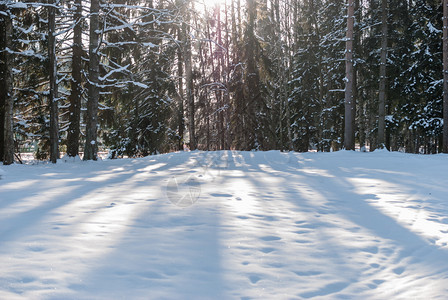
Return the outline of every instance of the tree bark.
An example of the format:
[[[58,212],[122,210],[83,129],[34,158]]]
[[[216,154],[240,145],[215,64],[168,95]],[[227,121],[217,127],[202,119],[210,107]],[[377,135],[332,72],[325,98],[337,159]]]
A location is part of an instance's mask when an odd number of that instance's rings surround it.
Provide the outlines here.
[[[230,132],[229,128],[230,122],[229,123],[231,110],[230,107],[231,107],[230,88],[229,90],[230,75],[229,77],[230,69],[230,50],[231,41],[230,43],[231,35],[231,31],[229,25],[229,7],[225,0],[224,10],[225,8],[225,21],[224,26],[225,26],[224,30],[225,34],[225,70],[223,65],[223,72],[225,75],[224,79],[226,90],[224,98],[226,109],[224,115],[224,125],[225,129],[224,136],[225,141],[224,142],[224,149],[229,149],[231,144],[230,137]]]
[[[82,43],[82,0],[76,0],[75,3],[76,9],[74,17],[75,26],[74,27],[72,52],[73,50],[72,59],[72,75],[70,100],[69,119],[69,126],[67,138],[67,156],[74,157],[79,155],[80,122],[81,107],[82,87]]]
[[[184,44],[185,71],[186,79],[186,96],[189,114],[188,118],[190,141],[190,149],[195,151],[196,147],[195,124],[195,107],[193,89],[192,63],[191,43],[191,39],[189,31],[187,28],[187,22],[189,29],[190,16],[189,7],[187,6],[185,14],[185,19],[183,23]]]
[[[3,162],[4,156],[4,147],[5,143],[4,139],[5,119],[5,110],[7,89],[6,86],[6,69],[7,71],[6,58],[7,52],[5,51],[6,47],[6,16],[0,16],[0,82],[4,83],[0,85],[0,161]],[[6,5],[2,4],[0,7],[0,11],[6,12]]]
[[[178,53],[178,90],[178,100],[177,98],[178,106],[178,133],[179,137],[178,150],[183,150],[184,138],[184,100],[183,95],[184,91],[183,84],[183,63],[182,50],[179,46]],[[178,39],[182,41],[184,39],[182,34],[182,30],[180,27],[178,30]]]
[[[387,37],[388,31],[387,16],[388,12],[387,7],[387,0],[382,0],[382,28],[381,51],[380,73],[379,92],[378,129],[378,137],[377,141],[379,150],[385,147],[385,112],[386,90],[386,75],[387,53]]]
[[[98,112],[99,92],[98,80],[99,74],[99,57],[98,53],[99,49],[99,32],[98,34],[99,26],[99,0],[91,0],[90,17],[90,32],[89,55],[89,73],[88,96],[87,110],[86,131],[86,140],[83,160],[97,160],[97,154],[98,150],[97,141]]]
[[[225,71],[224,68],[224,54],[222,38],[221,25],[222,27],[221,20],[221,8],[218,3],[217,14],[217,27],[218,43],[220,46],[219,51],[217,71],[216,76],[221,84],[223,82],[222,77]],[[218,124],[219,150],[224,150],[225,146],[225,135],[224,114],[225,106],[223,101],[224,97],[222,90],[222,88],[220,88],[218,100],[219,107],[218,118]]]
[[[443,147],[442,151],[445,153],[448,153],[448,6],[448,0],[443,0],[443,118],[444,122],[443,127]]]
[[[52,163],[56,163],[59,156],[59,137],[58,114],[58,94],[57,71],[56,45],[55,34],[56,24],[55,26],[56,9],[56,5],[55,0],[49,0],[49,4],[48,11],[49,15],[48,24],[49,28],[48,33],[48,45],[49,67],[49,95],[50,117],[50,160]]]
[[[2,18],[1,35],[1,42],[2,58],[0,61],[1,82],[0,92],[0,103],[3,104],[1,115],[2,119],[2,160],[4,165],[9,165],[14,163],[14,145],[13,122],[13,108],[14,104],[13,91],[12,68],[12,63],[13,61],[12,56],[9,52],[12,45],[11,39],[13,31],[12,26],[12,21],[8,11],[7,13],[7,7],[4,3],[1,8],[6,14],[0,16]]]
[[[346,51],[345,58],[346,62],[345,95],[345,126],[344,145],[346,150],[355,150],[355,141],[354,118],[355,114],[354,109],[355,105],[353,95],[353,42],[354,20],[354,5],[353,0],[348,0],[347,32],[346,37]]]

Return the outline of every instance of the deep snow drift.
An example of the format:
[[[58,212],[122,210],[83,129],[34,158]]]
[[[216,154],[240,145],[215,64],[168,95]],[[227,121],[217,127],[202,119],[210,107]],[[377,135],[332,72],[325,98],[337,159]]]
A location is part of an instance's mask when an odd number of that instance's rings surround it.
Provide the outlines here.
[[[321,153],[239,152],[238,151],[173,153],[146,158],[95,162],[83,162],[28,166],[18,165],[2,167],[6,174],[0,182],[0,299],[306,299],[310,298],[341,299],[446,299],[448,292],[448,155],[423,156],[384,152],[368,153],[353,152]]]

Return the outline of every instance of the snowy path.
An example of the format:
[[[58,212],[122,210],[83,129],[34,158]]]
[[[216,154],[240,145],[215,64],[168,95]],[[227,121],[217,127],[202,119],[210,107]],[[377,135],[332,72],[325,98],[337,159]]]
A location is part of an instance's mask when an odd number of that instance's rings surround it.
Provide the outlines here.
[[[143,159],[50,165],[1,167],[6,173],[0,184],[0,299],[310,299],[446,299],[448,292],[448,155],[421,156],[392,153],[324,153],[237,152],[225,151],[166,154]]]

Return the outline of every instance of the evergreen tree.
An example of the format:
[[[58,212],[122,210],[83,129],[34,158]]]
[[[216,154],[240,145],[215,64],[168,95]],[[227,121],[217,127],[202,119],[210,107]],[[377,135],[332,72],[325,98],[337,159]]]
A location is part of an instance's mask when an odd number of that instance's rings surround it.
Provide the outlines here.
[[[303,19],[298,20],[297,25],[299,49],[294,55],[293,70],[293,76],[291,96],[291,104],[293,108],[293,121],[292,125],[294,137],[293,143],[294,150],[304,152],[308,151],[311,145],[316,146],[319,142],[317,139],[318,131],[319,113],[321,109],[323,95],[322,76],[322,54],[320,34],[320,25],[317,17],[320,10],[320,1],[312,0],[302,3],[300,14]]]
[[[99,80],[99,50],[100,46],[99,39],[100,39],[99,32],[100,29],[99,18],[100,9],[99,0],[92,0],[90,10],[90,23],[89,46],[89,72],[88,95],[87,109],[86,132],[86,140],[84,150],[84,160],[97,160],[98,142],[97,138],[98,130],[98,107],[100,91]]]
[[[448,154],[448,0],[443,0],[443,152]]]
[[[345,125],[344,142],[344,146],[346,150],[355,150],[355,130],[354,126],[355,118],[355,100],[353,96],[353,52],[354,12],[354,4],[353,0],[348,0],[347,28],[346,43],[346,54],[345,58],[346,66],[346,75],[345,79],[346,83],[345,88]]]
[[[60,1],[49,0],[48,11],[48,45],[49,77],[49,98],[48,98],[50,114],[50,160],[52,163],[56,163],[59,156],[59,126],[58,122],[59,118],[58,101],[58,83],[57,68],[56,45],[56,9]]]
[[[379,76],[380,82],[379,89],[378,130],[378,141],[377,139],[378,148],[385,148],[385,112],[386,90],[386,75],[387,53],[387,46],[388,24],[388,19],[387,0],[382,0],[381,5],[382,14],[381,21],[381,27],[382,31],[381,40],[381,51],[380,72]]]
[[[0,17],[0,78],[2,83],[0,89],[0,118],[1,124],[0,128],[2,132],[0,135],[1,140],[0,145],[1,148],[0,153],[4,165],[11,165],[14,161],[14,147],[13,124],[13,108],[14,104],[12,75],[13,59],[11,54],[12,48],[12,34],[13,36],[12,14],[9,0],[0,4],[0,10],[2,13]]]
[[[83,66],[84,66],[82,62],[84,53],[82,43],[83,22],[84,20],[82,11],[83,12],[82,0],[75,0],[74,7],[74,11],[72,19],[74,24],[73,27],[73,39],[72,48],[71,69],[70,94],[69,99],[70,103],[69,114],[69,122],[67,134],[67,155],[71,157],[79,156],[80,134],[81,111],[83,88],[83,80],[82,76]]]

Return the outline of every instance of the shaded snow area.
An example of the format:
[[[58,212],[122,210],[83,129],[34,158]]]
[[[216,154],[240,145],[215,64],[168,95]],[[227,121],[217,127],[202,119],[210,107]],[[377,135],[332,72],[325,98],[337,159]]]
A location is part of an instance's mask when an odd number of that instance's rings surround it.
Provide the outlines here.
[[[448,155],[423,156],[383,152],[366,153],[356,152],[315,153],[241,152],[224,151],[176,153],[154,156],[148,158],[65,163],[28,166],[18,165],[2,167],[6,175],[0,181],[0,299],[311,299],[447,299],[448,289]]]

